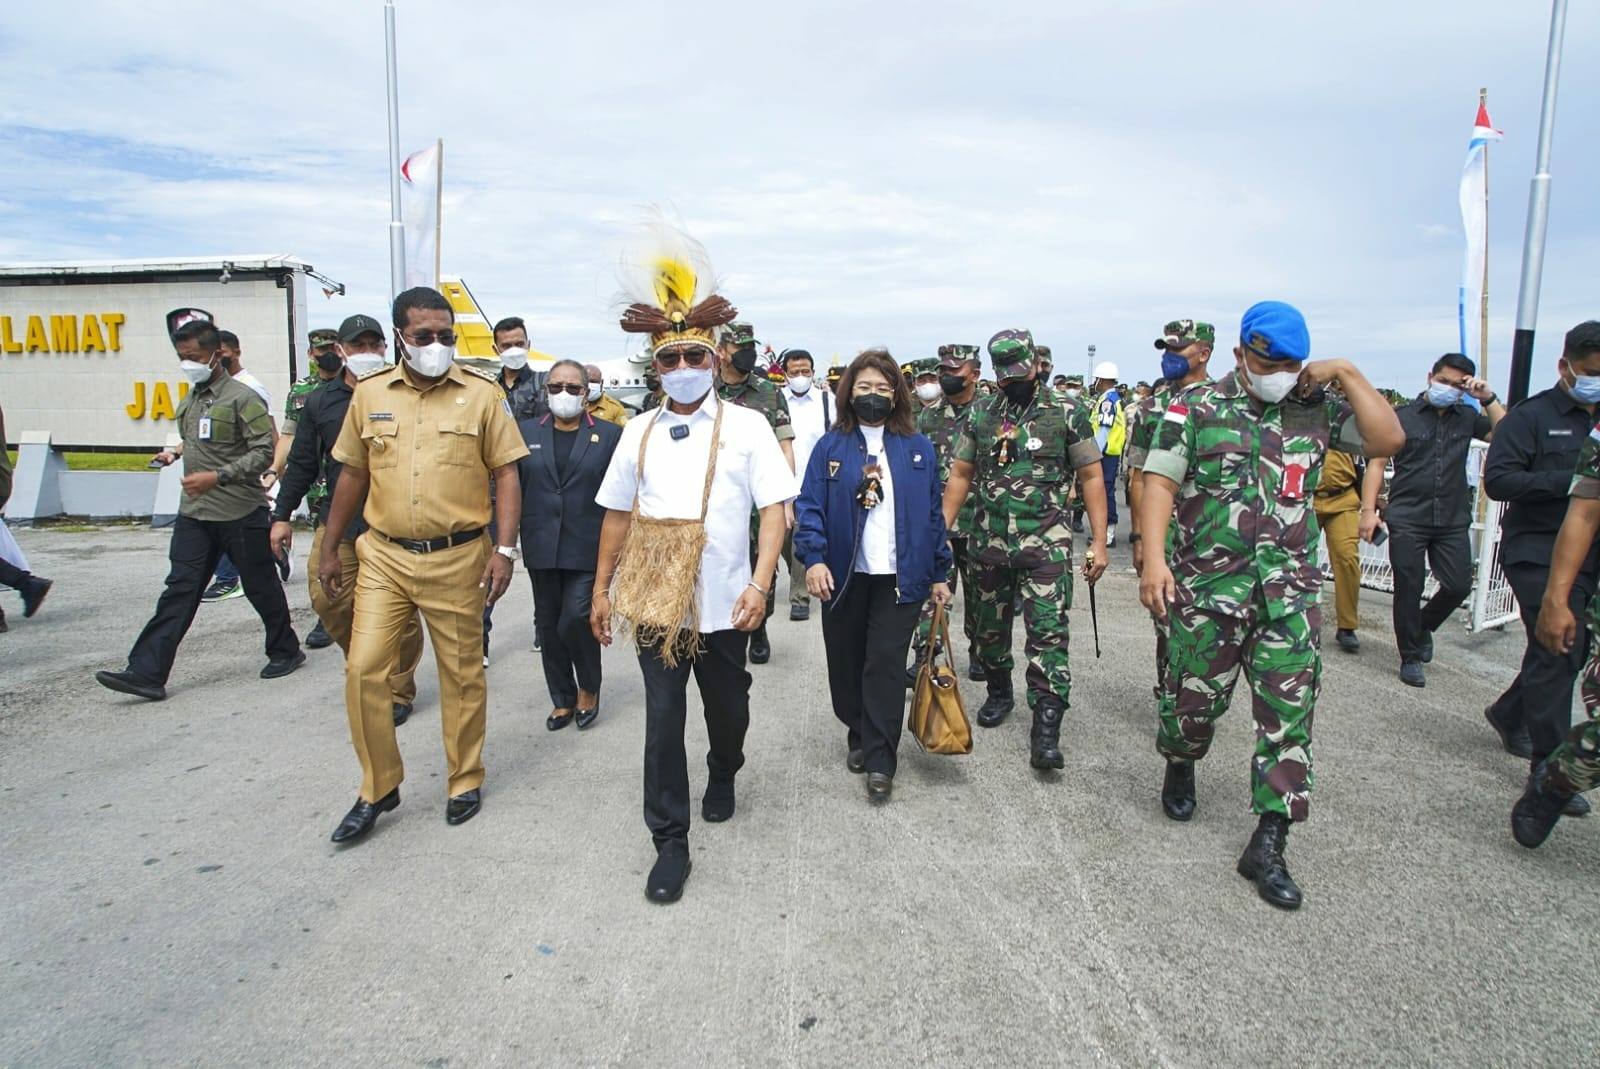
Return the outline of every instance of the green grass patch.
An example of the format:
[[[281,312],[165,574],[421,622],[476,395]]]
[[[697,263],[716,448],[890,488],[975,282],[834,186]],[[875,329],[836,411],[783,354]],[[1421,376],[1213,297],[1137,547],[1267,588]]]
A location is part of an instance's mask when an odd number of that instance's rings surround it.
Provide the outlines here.
[[[63,455],[70,471],[147,471],[150,459],[154,454],[154,450],[149,453],[136,453],[65,452]]]

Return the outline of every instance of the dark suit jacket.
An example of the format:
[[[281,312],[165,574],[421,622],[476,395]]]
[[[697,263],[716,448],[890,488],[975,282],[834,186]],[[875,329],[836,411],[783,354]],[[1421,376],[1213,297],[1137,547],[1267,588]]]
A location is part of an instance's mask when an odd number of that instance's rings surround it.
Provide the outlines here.
[[[578,434],[565,472],[556,471],[553,417],[548,415],[518,423],[530,454],[518,462],[522,493],[521,539],[527,569],[562,569],[593,572],[596,568],[601,525],[606,510],[595,501],[623,428],[584,414],[580,419]]]

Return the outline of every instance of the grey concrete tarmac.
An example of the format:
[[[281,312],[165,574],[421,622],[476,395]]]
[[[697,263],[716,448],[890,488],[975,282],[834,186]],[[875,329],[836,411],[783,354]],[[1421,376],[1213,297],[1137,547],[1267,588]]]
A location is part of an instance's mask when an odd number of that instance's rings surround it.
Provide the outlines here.
[[[1187,826],[1161,815],[1151,701],[1152,639],[1122,547],[1099,593],[1102,659],[1093,659],[1086,597],[1073,610],[1075,682],[1063,773],[1043,777],[1026,767],[1026,715],[979,734],[971,757],[926,757],[907,738],[892,803],[869,808],[828,705],[819,624],[772,620],[773,663],[754,669],[753,722],[734,820],[692,830],[694,871],[680,904],[657,908],[641,892],[653,856],[641,816],[642,684],[629,650],[608,651],[602,714],[591,731],[545,731],[548,700],[532,643],[531,596],[523,573],[495,614],[484,812],[464,827],[446,826],[435,671],[425,658],[417,713],[399,732],[408,767],[401,805],[363,845],[340,852],[327,838],[359,786],[342,703],[342,657],[331,647],[286,680],[260,681],[261,629],[245,599],[202,606],[162,704],[147,704],[101,690],[92,671],[120,665],[165,576],[165,534],[128,529],[17,532],[37,571],[58,581],[42,613],[26,622],[10,592],[0,662],[0,1066],[241,1065],[377,1066],[574,1065],[1527,1065],[1593,1062],[1600,819],[1564,821],[1537,853],[1514,845],[1506,821],[1525,769],[1499,749],[1480,712],[1515,673],[1521,629],[1471,636],[1451,625],[1422,691],[1398,685],[1386,596],[1365,594],[1360,657],[1332,648],[1331,590],[1312,820],[1291,834],[1289,861],[1308,898],[1299,914],[1274,912],[1232,868],[1248,834],[1249,698],[1240,694],[1198,776],[1200,810]],[[688,748],[695,801],[704,783],[704,731],[692,704]],[[298,630],[311,624],[302,571],[288,585]]]

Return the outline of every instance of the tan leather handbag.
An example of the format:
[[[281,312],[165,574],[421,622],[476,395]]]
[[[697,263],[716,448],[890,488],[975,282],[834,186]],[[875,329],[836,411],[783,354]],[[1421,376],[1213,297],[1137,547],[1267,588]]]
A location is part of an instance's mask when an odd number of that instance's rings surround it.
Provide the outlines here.
[[[935,604],[929,633],[928,647],[924,650],[914,688],[908,722],[911,732],[926,753],[953,755],[969,754],[972,750],[972,728],[963,704],[952,659],[947,617],[944,606]],[[943,649],[945,664],[936,663],[936,649]]]

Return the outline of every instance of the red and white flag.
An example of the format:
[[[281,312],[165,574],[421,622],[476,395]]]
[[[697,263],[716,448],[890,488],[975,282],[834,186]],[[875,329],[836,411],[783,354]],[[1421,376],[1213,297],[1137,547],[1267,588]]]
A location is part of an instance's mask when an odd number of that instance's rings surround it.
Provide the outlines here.
[[[438,261],[439,200],[442,177],[442,144],[436,142],[427,148],[408,156],[401,166],[401,203],[406,249],[406,288],[422,286],[438,289],[437,265]]]

